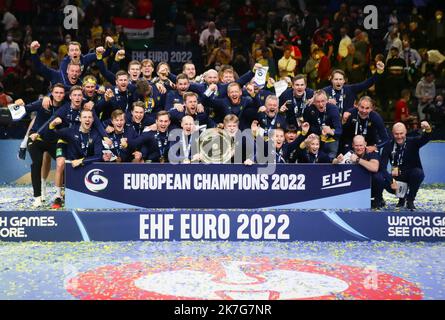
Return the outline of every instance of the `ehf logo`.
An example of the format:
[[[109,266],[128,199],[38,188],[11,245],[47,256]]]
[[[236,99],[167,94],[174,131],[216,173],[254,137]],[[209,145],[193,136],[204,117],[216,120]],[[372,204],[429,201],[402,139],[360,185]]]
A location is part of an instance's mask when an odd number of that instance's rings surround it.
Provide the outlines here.
[[[93,169],[89,171],[88,172],[84,177],[84,181],[86,188],[92,192],[98,192],[103,190],[107,187],[108,183],[108,179],[102,175],[103,171],[104,170],[98,169]]]
[[[322,190],[327,189],[331,189],[335,188],[346,187],[351,185],[351,175],[352,171],[351,169],[343,171],[334,173],[328,175],[324,175],[322,178]]]
[[[307,260],[271,258],[246,257],[236,260],[226,257],[180,257],[174,260],[164,259],[152,259],[148,261],[117,265],[108,265],[77,274],[66,282],[65,289],[75,297],[82,299],[182,300],[259,300],[306,299],[422,299],[422,291],[415,285],[401,278],[369,269]]]

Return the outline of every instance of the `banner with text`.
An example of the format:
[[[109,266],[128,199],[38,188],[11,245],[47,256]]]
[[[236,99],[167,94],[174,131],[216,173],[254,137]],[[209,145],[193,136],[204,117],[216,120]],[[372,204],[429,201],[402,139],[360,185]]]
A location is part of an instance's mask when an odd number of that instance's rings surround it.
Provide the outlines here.
[[[191,61],[195,64],[197,71],[200,70],[202,65],[201,60],[201,53],[199,47],[174,47],[158,45],[153,45],[148,41],[129,41],[126,45],[126,49],[130,52],[129,54],[130,60],[137,60],[141,61],[144,59],[151,59],[156,64],[162,62],[166,62],[169,64],[172,71],[177,73],[182,72],[182,67],[184,63]]]
[[[261,174],[258,166],[249,166],[230,164],[194,164],[184,165],[162,164],[131,164],[96,163],[75,169],[69,165],[66,166],[66,207],[70,209],[109,209],[174,208],[228,208],[273,209],[338,209],[342,208],[353,209],[365,209],[370,207],[370,174],[361,167],[356,165],[292,164],[277,165],[274,174]]]

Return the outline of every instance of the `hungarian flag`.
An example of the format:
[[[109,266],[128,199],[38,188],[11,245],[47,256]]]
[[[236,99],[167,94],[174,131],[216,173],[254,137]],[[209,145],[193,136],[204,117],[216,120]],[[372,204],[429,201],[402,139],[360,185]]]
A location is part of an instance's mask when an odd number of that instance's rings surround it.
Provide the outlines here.
[[[142,19],[129,19],[125,18],[115,17],[112,22],[116,25],[122,25],[125,33],[129,41],[130,40],[134,40],[145,39],[154,37],[154,25],[152,20]]]

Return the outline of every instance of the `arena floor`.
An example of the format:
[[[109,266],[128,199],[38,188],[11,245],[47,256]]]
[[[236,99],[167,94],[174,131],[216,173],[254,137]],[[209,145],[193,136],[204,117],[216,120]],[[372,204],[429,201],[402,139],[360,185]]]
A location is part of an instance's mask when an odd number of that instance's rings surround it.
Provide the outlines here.
[[[445,243],[403,242],[202,242],[98,242],[58,243],[30,242],[14,243],[0,242],[0,299],[67,299],[309,299],[445,299]],[[30,208],[31,190],[29,186],[1,186],[0,210],[25,210]],[[445,188],[438,186],[426,186],[420,190],[417,203],[419,210],[445,212]],[[394,210],[394,199],[387,197],[388,210]]]

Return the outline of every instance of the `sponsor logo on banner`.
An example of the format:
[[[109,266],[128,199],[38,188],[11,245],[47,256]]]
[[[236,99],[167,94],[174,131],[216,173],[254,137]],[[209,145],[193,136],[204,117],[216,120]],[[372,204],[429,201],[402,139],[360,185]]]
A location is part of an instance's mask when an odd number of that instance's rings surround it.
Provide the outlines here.
[[[239,261],[224,257],[220,258],[203,257],[197,258],[181,257],[173,261],[167,259],[118,265],[110,265],[80,273],[68,280],[66,288],[73,296],[83,299],[112,299],[207,300],[260,300],[307,299],[422,299],[422,291],[415,285],[401,278],[380,272],[373,266],[356,267],[295,259],[263,258],[242,257]]]
[[[108,183],[108,179],[102,175],[103,171],[104,170],[98,169],[93,169],[89,171],[88,172],[84,177],[84,181],[86,188],[92,192],[98,192],[103,190],[107,188]]]

